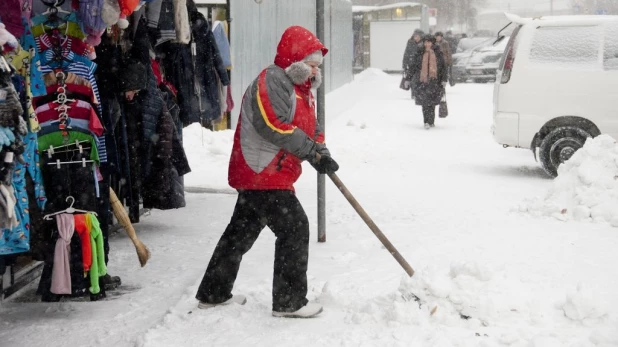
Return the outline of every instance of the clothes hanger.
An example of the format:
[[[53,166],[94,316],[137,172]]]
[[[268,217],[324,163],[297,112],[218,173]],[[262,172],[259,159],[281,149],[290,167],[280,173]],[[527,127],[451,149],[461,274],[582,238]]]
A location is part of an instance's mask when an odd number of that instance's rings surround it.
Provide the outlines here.
[[[67,202],[71,199],[71,203],[70,205],[67,209],[49,214],[45,215],[42,219],[48,220],[52,220],[52,216],[53,217],[57,215],[65,213],[70,214],[74,214],[75,212],[84,213],[91,213],[96,216],[98,216],[96,212],[83,210],[79,209],[75,209],[73,206],[75,202],[75,200],[73,196],[66,196],[68,197],[64,200]]]
[[[55,0],[50,2],[43,0],[40,1],[45,5],[49,7],[46,11],[42,13],[42,15],[47,16],[51,14],[52,16],[56,15],[56,17],[58,13],[67,14],[68,14],[72,13],[62,9],[61,6],[64,4],[65,0]]]
[[[83,147],[85,149],[89,149],[89,147],[84,147],[80,145],[85,144],[90,144],[89,140],[85,140],[81,141],[77,140],[73,143],[57,146],[51,146],[50,144],[50,148],[43,151],[48,153],[48,158],[51,158],[52,155],[56,153],[64,152],[66,151],[56,151],[56,150],[61,148],[65,148],[76,145],[78,148],[73,149],[67,151],[73,151],[78,150],[79,146],[80,147]]]

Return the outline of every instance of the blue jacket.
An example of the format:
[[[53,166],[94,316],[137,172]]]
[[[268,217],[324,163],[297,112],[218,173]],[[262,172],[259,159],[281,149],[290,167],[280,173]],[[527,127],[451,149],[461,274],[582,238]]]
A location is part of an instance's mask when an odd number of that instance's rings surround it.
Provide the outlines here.
[[[29,251],[30,227],[29,202],[26,187],[26,171],[30,176],[34,183],[35,195],[38,207],[43,210],[47,201],[44,189],[42,176],[39,164],[39,157],[36,133],[29,132],[23,139],[26,147],[23,157],[26,163],[25,166],[17,161],[13,173],[13,186],[17,202],[15,206],[15,212],[19,225],[12,229],[4,229],[1,231],[0,244],[0,255],[4,255]]]

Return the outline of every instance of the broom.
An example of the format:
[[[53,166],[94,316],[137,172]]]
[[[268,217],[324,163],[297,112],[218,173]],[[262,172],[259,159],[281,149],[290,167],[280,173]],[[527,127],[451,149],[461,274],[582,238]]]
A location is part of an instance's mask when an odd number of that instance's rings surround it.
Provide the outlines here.
[[[124,228],[126,230],[127,234],[135,246],[139,261],[142,267],[144,267],[150,257],[150,252],[148,248],[139,240],[131,223],[128,215],[122,204],[119,200],[116,194],[112,188],[110,188],[110,202],[112,206],[113,212],[116,218]]]

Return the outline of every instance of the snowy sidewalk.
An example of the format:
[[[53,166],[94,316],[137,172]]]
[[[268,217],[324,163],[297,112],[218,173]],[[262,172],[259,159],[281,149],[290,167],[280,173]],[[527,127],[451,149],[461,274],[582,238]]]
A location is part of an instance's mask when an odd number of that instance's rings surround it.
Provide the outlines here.
[[[4,303],[0,310],[0,340],[19,346],[315,346],[618,346],[618,279],[614,275],[618,257],[618,230],[606,224],[568,222],[537,218],[516,211],[524,200],[544,195],[551,185],[529,151],[502,148],[491,139],[492,85],[458,85],[448,90],[450,117],[436,122],[436,129],[423,130],[420,107],[414,106],[407,93],[398,89],[399,79],[370,69],[357,76],[355,82],[328,95],[328,110],[342,112],[328,115],[327,142],[334,158],[341,164],[340,178],[417,272],[411,281],[329,181],[327,189],[327,243],[317,244],[315,175],[309,164],[296,189],[312,224],[309,270],[310,299],[322,302],[326,310],[319,318],[308,320],[277,319],[270,316],[274,235],[266,228],[242,264],[234,292],[248,295],[247,306],[223,307],[205,311],[197,310],[194,295],[213,248],[231,216],[235,195],[188,194],[186,209],[174,211],[155,211],[136,227],[143,241],[152,249],[153,257],[147,266],[140,270],[131,242],[123,235],[113,239],[110,272],[122,276],[124,284],[135,289],[103,303]],[[194,172],[186,177],[187,186],[227,190],[227,163],[231,149],[232,131],[209,133],[192,126],[185,131],[185,144]],[[410,290],[429,302],[422,309],[403,298]],[[474,317],[468,321],[460,319],[457,310]],[[434,316],[428,312],[437,306]]]

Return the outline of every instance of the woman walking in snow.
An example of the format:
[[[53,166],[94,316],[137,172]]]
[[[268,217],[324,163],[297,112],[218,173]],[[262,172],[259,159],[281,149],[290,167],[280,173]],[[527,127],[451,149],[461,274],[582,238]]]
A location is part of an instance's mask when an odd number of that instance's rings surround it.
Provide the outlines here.
[[[327,50],[316,36],[303,27],[293,26],[285,30],[278,46],[274,64],[262,71],[245,92],[229,165],[228,178],[230,185],[239,192],[232,218],[215,249],[196,296],[199,301],[199,309],[233,303],[245,304],[246,298],[241,295],[232,295],[233,286],[244,254],[250,249],[264,227],[268,226],[276,236],[272,307],[272,316],[305,318],[314,316],[322,312],[322,306],[306,300],[309,232],[308,219],[294,192],[293,185],[302,173],[301,162],[307,160],[322,174],[337,172],[338,166],[323,143],[324,137],[315,117],[315,101],[310,89],[319,87],[321,80],[320,65]]]
[[[413,85],[415,89],[416,104],[422,106],[423,115],[425,128],[428,129],[435,126],[435,107],[440,104],[444,92],[447,79],[447,71],[444,57],[434,36],[430,35],[426,35],[423,39],[423,47],[419,50],[414,59],[411,68],[411,72],[414,77],[419,79]]]

